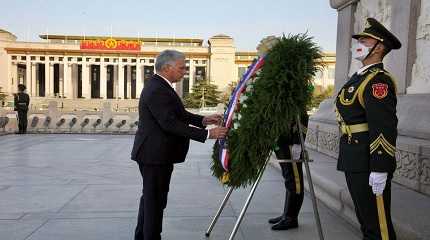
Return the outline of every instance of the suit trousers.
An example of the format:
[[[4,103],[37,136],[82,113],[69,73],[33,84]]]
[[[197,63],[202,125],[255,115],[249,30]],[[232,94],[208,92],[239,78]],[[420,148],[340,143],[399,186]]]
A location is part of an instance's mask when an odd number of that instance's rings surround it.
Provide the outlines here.
[[[173,170],[173,164],[157,165],[146,164],[144,165],[139,163],[139,169],[141,173],[143,181],[142,195],[140,199],[138,218],[135,233],[135,240],[161,240],[163,213],[166,207],[170,181]]]
[[[372,192],[372,188],[369,185],[369,172],[345,172],[347,185],[353,201],[357,218],[361,226],[361,230],[364,240],[378,240],[382,239],[378,210],[376,195]],[[384,191],[382,195],[384,208],[385,216],[380,216],[386,220],[388,240],[396,240],[396,235],[393,226],[390,213],[391,197],[391,184],[392,174],[389,174]]]
[[[137,222],[135,230],[135,240],[142,240],[144,239],[143,235],[144,217],[144,188],[142,183],[142,194],[140,198],[138,214]],[[139,170],[141,174],[143,181],[143,173],[144,175],[143,168],[143,164],[140,164],[138,163]]]

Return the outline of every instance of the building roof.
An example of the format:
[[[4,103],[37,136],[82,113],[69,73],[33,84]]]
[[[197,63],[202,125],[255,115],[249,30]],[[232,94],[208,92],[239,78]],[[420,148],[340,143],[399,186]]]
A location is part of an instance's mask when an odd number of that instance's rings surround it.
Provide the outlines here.
[[[233,38],[229,36],[224,34],[218,34],[210,38],[214,39],[212,38],[221,39],[231,39]]]
[[[16,38],[16,36],[12,33],[3,29],[0,29],[0,33],[6,33],[11,35]]]
[[[93,36],[71,35],[56,35],[46,34],[42,34],[38,36],[42,39],[45,39],[50,40],[48,39],[67,40],[105,40],[111,38],[119,40],[135,41],[148,42],[175,42],[182,43],[180,42],[187,43],[197,43],[200,45],[204,44],[203,43],[203,39],[189,38],[156,38],[140,37],[142,38],[135,37],[131,37],[109,36]]]

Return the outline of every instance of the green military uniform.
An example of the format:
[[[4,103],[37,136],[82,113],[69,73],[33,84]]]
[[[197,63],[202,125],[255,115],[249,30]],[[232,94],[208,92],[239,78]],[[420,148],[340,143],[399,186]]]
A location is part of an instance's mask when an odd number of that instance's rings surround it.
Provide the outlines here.
[[[396,116],[396,87],[395,80],[384,68],[382,62],[367,66],[360,72],[355,73],[340,90],[336,99],[336,110],[341,132],[337,170],[344,171],[348,188],[355,206],[356,215],[360,224],[364,239],[392,239],[396,238],[390,215],[391,185],[391,180],[396,167],[396,161],[395,157],[398,120]],[[374,19],[368,19],[368,25],[364,32],[353,36],[354,38],[369,37],[376,39],[389,49],[398,49],[401,45],[397,38]],[[371,172],[389,173],[382,196],[376,197],[369,185],[369,176]]]

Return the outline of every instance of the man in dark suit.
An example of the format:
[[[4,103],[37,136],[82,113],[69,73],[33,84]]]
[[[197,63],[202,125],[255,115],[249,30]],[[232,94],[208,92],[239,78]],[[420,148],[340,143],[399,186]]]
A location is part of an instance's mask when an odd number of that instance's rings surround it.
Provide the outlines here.
[[[18,84],[18,93],[14,95],[14,106],[15,106],[14,110],[17,111],[18,117],[18,126],[19,132],[18,130],[17,134],[25,134],[27,130],[27,122],[28,124],[27,115],[29,107],[30,99],[29,95],[26,92],[25,94],[26,86],[22,84]]]
[[[227,133],[227,129],[222,127],[216,127],[209,130],[204,129],[208,124],[221,124],[221,115],[216,114],[204,117],[186,111],[179,97],[173,87],[173,83],[179,82],[186,72],[185,55],[175,50],[165,50],[157,56],[155,67],[156,73],[146,84],[141,94],[139,104],[139,123],[131,156],[138,164],[143,180],[143,191],[140,203],[137,224],[135,234],[135,240],[161,240],[163,212],[166,207],[170,181],[173,168],[173,164],[184,162],[189,146],[190,139],[202,142],[209,138],[224,138]]]

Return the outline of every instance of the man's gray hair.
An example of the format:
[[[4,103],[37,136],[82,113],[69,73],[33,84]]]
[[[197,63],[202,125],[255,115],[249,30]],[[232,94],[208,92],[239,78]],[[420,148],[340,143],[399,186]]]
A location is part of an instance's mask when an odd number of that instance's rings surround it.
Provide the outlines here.
[[[166,65],[168,65],[173,66],[176,61],[179,60],[185,59],[185,54],[175,50],[164,50],[157,56],[155,64],[155,69],[157,72],[162,70],[162,68]]]

